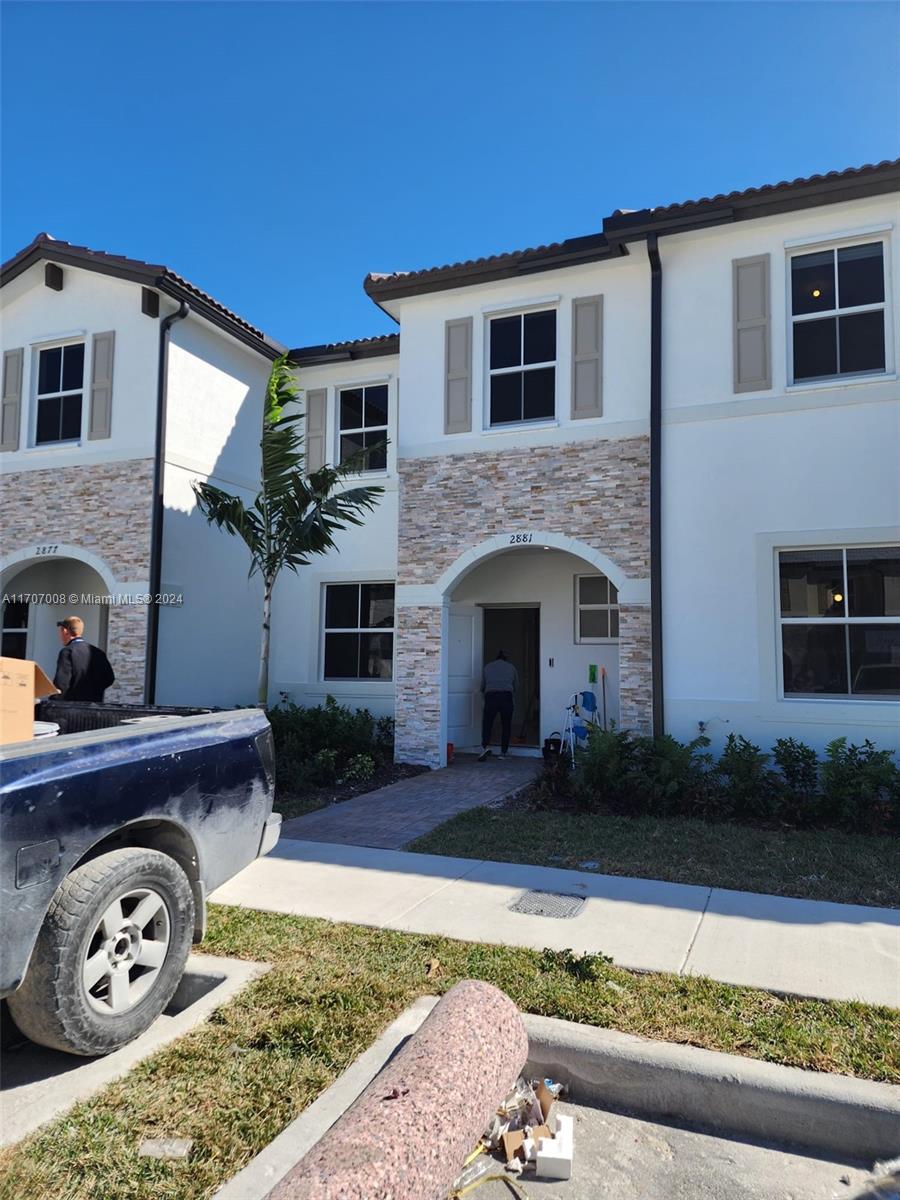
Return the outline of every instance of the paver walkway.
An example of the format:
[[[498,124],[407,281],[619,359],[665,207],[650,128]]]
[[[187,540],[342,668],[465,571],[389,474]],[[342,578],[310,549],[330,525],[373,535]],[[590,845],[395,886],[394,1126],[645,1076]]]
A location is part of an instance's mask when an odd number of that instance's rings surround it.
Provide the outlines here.
[[[452,817],[473,807],[496,804],[531,781],[542,762],[538,758],[512,756],[502,760],[495,754],[482,764],[472,755],[458,756],[452,765],[415,776],[285,822],[282,828],[282,837],[286,838],[389,849],[398,849]]]
[[[268,856],[258,860],[211,895],[214,902],[488,943],[608,953],[619,966],[709,977],[720,981],[828,999],[854,999],[900,1007],[900,911],[797,899],[536,866],[471,860],[283,838]],[[509,906],[528,888],[585,897],[585,904],[574,919],[558,919],[512,912]]]

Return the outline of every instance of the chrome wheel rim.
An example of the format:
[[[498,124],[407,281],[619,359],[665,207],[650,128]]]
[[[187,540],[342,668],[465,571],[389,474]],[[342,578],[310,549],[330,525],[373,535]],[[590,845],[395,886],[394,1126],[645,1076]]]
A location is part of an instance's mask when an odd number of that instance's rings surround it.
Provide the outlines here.
[[[113,900],[101,916],[87,944],[82,967],[82,981],[87,1001],[93,1010],[107,1016],[118,1016],[132,1009],[151,991],[166,960],[171,934],[171,923],[168,908],[162,896],[151,888],[134,888]]]

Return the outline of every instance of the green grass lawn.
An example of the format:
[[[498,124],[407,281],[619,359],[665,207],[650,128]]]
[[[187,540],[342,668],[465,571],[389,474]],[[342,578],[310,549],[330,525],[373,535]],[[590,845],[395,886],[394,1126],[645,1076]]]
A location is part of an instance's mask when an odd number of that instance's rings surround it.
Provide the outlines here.
[[[270,962],[274,968],[194,1032],[154,1055],[96,1097],[0,1155],[0,1196],[7,1200],[206,1200],[305,1107],[417,996],[444,991],[462,977],[484,978],[505,990],[523,1010],[811,1069],[900,1082],[900,1012],[858,1004],[791,999],[699,978],[633,973],[598,961],[592,978],[582,979],[559,955],[545,958],[539,952],[212,906],[205,951]],[[187,1162],[164,1162],[137,1157],[140,1139],[157,1135],[194,1138],[194,1151]],[[426,967],[435,958],[441,964],[438,977],[428,978]]]
[[[773,830],[683,818],[650,818],[534,811],[519,806],[503,809],[475,808],[455,817],[406,847],[417,852],[579,869],[583,863],[597,863],[598,872],[797,897],[900,908],[900,842],[896,838],[856,835],[832,831]]]

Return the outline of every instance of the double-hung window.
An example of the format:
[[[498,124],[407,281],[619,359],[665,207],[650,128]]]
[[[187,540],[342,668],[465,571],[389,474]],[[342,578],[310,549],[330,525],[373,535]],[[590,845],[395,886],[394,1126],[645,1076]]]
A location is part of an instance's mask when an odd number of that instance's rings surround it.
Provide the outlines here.
[[[38,354],[36,405],[35,445],[41,445],[79,439],[81,435],[85,345],[81,342],[41,349]]]
[[[556,368],[557,347],[556,311],[552,309],[494,318],[489,321],[489,419],[491,427],[526,422],[553,419],[555,414]]]
[[[619,613],[617,589],[604,574],[576,576],[576,642],[581,643],[619,639]]]
[[[324,657],[324,680],[390,680],[392,676],[394,626],[394,584],[382,583],[325,584]]]
[[[780,622],[784,695],[881,699],[900,698],[900,545],[888,546],[831,548],[779,552]]]
[[[364,450],[371,451],[364,470],[385,470],[387,465],[388,409],[388,384],[379,384],[342,389],[338,393],[340,447],[340,464],[344,463]]]
[[[813,252],[793,254],[789,261],[790,273],[793,369],[793,382],[880,373],[886,370],[885,243],[881,240],[833,247]]]

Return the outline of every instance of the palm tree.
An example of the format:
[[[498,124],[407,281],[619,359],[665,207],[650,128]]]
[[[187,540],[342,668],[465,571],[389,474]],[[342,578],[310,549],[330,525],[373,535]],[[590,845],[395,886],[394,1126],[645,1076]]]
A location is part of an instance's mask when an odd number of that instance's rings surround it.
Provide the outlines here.
[[[363,514],[374,508],[384,489],[375,485],[338,490],[346,478],[359,472],[377,446],[356,455],[338,466],[325,466],[307,476],[302,434],[299,425],[303,413],[293,403],[300,392],[286,354],[275,360],[266,386],[261,444],[261,488],[251,505],[207,482],[192,483],[198,506],[208,522],[242,538],[251,553],[250,578],[259,572],[263,583],[263,614],[257,701],[262,708],[267,704],[271,606],[274,584],[284,567],[294,571],[335,546],[335,535],[350,525],[363,525]]]

